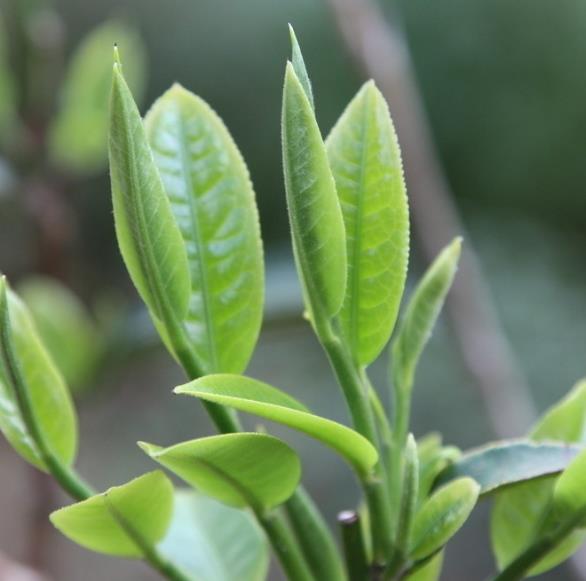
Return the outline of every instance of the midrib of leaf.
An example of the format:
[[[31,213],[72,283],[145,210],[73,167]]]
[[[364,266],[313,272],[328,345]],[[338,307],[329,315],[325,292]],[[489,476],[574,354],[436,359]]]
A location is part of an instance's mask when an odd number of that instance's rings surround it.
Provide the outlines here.
[[[203,298],[202,305],[204,313],[208,351],[211,361],[211,369],[207,370],[207,373],[213,373],[218,371],[218,362],[215,335],[215,331],[213,318],[211,314],[208,301],[209,293],[209,286],[207,268],[205,261],[205,252],[201,235],[200,227],[199,212],[194,199],[195,195],[194,185],[189,167],[189,157],[185,147],[187,136],[184,127],[184,121],[187,122],[184,118],[182,109],[180,104],[178,104],[178,111],[181,123],[179,123],[180,141],[179,145],[180,159],[186,185],[187,200],[192,222],[194,226],[195,240],[197,246],[199,250],[199,259],[197,263],[202,289]]]
[[[362,148],[358,184],[354,235],[353,264],[351,282],[351,335],[350,339],[352,348],[351,351],[355,357],[359,358],[360,339],[358,336],[359,328],[359,322],[358,324],[360,303],[359,298],[361,269],[360,268],[360,258],[362,247],[362,238],[361,234],[362,230],[363,206],[363,193],[365,185],[365,164],[368,156],[365,141],[369,132],[369,119],[368,108],[371,99],[369,91],[367,92],[364,99],[363,110],[362,139],[361,144]]]

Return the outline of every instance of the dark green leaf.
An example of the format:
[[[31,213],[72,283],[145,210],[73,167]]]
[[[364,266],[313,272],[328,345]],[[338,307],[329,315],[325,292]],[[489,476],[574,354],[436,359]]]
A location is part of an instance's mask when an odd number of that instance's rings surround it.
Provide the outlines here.
[[[0,17],[0,142],[5,143],[10,139],[14,137],[14,126],[17,119],[17,109],[15,79],[11,70],[8,55],[7,37],[3,19]]]
[[[263,261],[258,216],[252,186],[244,160],[222,121],[205,102],[176,84],[157,101],[146,117],[145,124],[149,141],[187,252],[191,282],[189,308],[183,322],[202,369],[205,373],[224,372],[240,373],[246,368],[257,339],[262,318],[264,287]]]
[[[439,550],[461,527],[467,519],[475,505],[481,488],[472,478],[461,478],[451,482],[440,489],[426,501],[416,515],[411,536],[410,549],[411,558],[415,560],[423,559]]]
[[[581,447],[564,444],[553,443],[539,443],[521,440],[516,441],[492,444],[465,454],[456,462],[452,464],[442,472],[436,481],[436,486],[442,485],[451,480],[464,476],[469,476],[481,485],[480,494],[486,494],[503,487],[538,478],[562,472],[580,452]]]
[[[444,249],[429,268],[413,293],[401,322],[397,337],[394,341],[392,347],[393,378],[396,389],[407,391],[411,389],[417,364],[423,350],[431,334],[455,275],[461,248],[461,239],[457,238]]]
[[[295,259],[312,319],[334,316],[339,310],[344,298],[346,283],[346,256],[345,233],[342,215],[324,144],[310,102],[290,62],[287,66],[283,97],[282,126],[283,156],[285,183]]]
[[[191,577],[199,581],[265,581],[267,572],[269,559],[268,547],[265,536],[252,516],[247,512],[226,506],[212,499],[192,491],[177,491],[175,497],[175,504],[172,521],[165,537],[158,546],[159,552]]]
[[[313,437],[331,447],[339,453],[363,475],[367,475],[377,461],[378,455],[376,450],[368,440],[353,430],[339,423],[314,415],[298,401],[279,390],[265,383],[246,377],[234,375],[211,375],[196,380],[175,389],[175,393],[189,395],[257,415],[288,426]]]
[[[100,171],[107,158],[108,114],[108,102],[111,80],[111,61],[112,47],[118,43],[124,59],[128,83],[139,102],[143,92],[145,72],[145,51],[141,40],[136,31],[117,21],[108,21],[93,30],[81,43],[76,50],[66,72],[60,99],[60,107],[50,129],[49,142],[51,156],[56,163],[67,170],[79,173]]]
[[[77,448],[77,419],[70,395],[62,377],[41,341],[31,318],[24,304],[7,286],[5,278],[1,276],[0,281],[0,429],[17,452],[34,465],[42,469],[46,468],[40,456],[37,442],[26,419],[26,408],[30,405],[32,416],[47,450],[64,464],[72,464]]]
[[[149,146],[140,116],[121,71],[121,65],[117,63],[114,67],[111,104],[110,141],[110,165],[115,224],[120,249],[130,275],[138,291],[154,316],[165,324],[171,319],[182,319],[187,311],[190,294],[190,282],[187,256],[182,236],[174,218]]]
[[[386,101],[371,80],[365,84],[348,106],[328,137],[326,143],[330,163],[342,209],[346,232],[348,276],[345,299],[339,315],[344,335],[355,359],[361,364],[369,364],[377,357],[388,341],[395,324],[406,278],[409,249],[409,214],[399,146]]]
[[[103,493],[53,512],[50,518],[55,527],[71,540],[84,547],[97,552],[118,556],[139,558],[144,555],[143,547],[152,547],[163,538],[170,524],[173,510],[173,487],[169,479],[159,470],[144,475],[121,486],[113,487]]]
[[[203,492],[227,504],[238,507],[249,506],[258,512],[275,506],[285,501],[294,491],[299,481],[301,469],[298,457],[287,445],[278,439],[268,435],[251,433],[238,433],[203,438],[182,443],[166,448],[144,443],[139,445],[153,459],[175,473],[188,483]]]

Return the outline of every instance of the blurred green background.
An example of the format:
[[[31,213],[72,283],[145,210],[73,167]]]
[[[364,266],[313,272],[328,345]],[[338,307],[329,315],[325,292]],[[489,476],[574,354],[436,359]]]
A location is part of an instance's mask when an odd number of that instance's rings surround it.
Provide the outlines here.
[[[182,376],[164,351],[157,346],[121,262],[114,237],[108,179],[99,135],[105,105],[100,97],[88,106],[95,124],[82,125],[88,109],[64,119],[63,104],[77,101],[76,86],[59,90],[81,45],[93,29],[114,18],[119,24],[94,37],[94,67],[76,72],[91,100],[109,80],[111,42],[117,40],[137,94],[143,93],[143,112],[175,80],[205,98],[224,119],[248,163],[257,194],[266,249],[268,274],[267,321],[249,373],[291,391],[318,411],[345,421],[345,408],[320,349],[300,315],[300,300],[291,263],[281,166],[279,125],[283,70],[289,52],[287,22],[294,23],[312,77],[320,124],[326,134],[362,81],[347,54],[326,4],[318,1],[84,0],[3,0],[1,7],[4,24],[0,42],[0,267],[17,285],[36,273],[58,277],[74,289],[93,316],[85,330],[86,343],[64,346],[84,361],[73,362],[72,381],[87,390],[80,397],[82,444],[79,469],[99,487],[121,482],[151,466],[133,444],[137,439],[170,442],[212,432],[198,405],[182,406],[169,393]],[[382,9],[404,29],[441,161],[467,228],[468,240],[476,246],[503,325],[540,411],[559,398],[586,372],[586,4],[581,0],[447,0],[431,3],[420,0],[386,1]],[[0,550],[16,560],[38,562],[52,580],[71,581],[151,579],[141,564],[112,561],[83,551],[51,532],[31,498],[36,485],[30,471],[0,441]],[[447,325],[443,321],[425,355],[415,395],[414,419],[417,436],[432,430],[443,431],[447,442],[466,448],[480,444],[493,436],[477,391],[466,373]],[[338,511],[353,505],[358,494],[348,470],[328,451],[290,433],[283,432],[303,453],[305,480],[332,520]],[[445,581],[482,579],[493,569],[487,542],[487,506],[482,507],[448,552]],[[385,385],[385,360],[374,364],[373,379]],[[412,275],[423,268],[414,239]],[[31,529],[40,535],[39,550],[31,552]],[[572,572],[557,570],[549,579],[571,579]]]

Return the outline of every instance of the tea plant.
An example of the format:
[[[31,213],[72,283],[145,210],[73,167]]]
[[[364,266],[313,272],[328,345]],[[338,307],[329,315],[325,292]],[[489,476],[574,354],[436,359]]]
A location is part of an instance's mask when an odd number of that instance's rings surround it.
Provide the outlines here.
[[[494,580],[516,580],[548,570],[569,557],[584,542],[586,515],[586,382],[579,383],[564,400],[547,412],[525,439],[497,443],[463,454],[433,434],[416,440],[410,432],[410,406],[417,366],[456,273],[461,241],[456,238],[439,255],[414,290],[395,329],[406,278],[409,247],[409,215],[399,147],[385,100],[372,82],[363,85],[324,142],[316,120],[312,90],[299,46],[292,32],[293,58],[286,68],[282,112],[283,166],[294,253],[308,319],[331,365],[347,403],[353,428],[316,415],[293,397],[261,381],[243,375],[254,349],[262,319],[264,277],[262,246],[253,190],[244,161],[223,123],[205,102],[177,84],[156,101],[144,120],[139,115],[116,53],[112,83],[109,151],[116,235],[126,267],[167,349],[185,371],[188,381],[173,392],[201,400],[221,434],[165,446],[139,442],[143,452],[190,486],[178,491],[159,469],[98,494],[76,473],[77,421],[67,387],[37,333],[26,307],[3,278],[0,285],[0,429],[16,451],[39,469],[50,473],[77,502],[53,513],[50,520],[66,536],[86,548],[109,555],[143,559],[168,579],[186,581],[256,581],[267,577],[267,539],[288,579],[295,581],[436,580],[440,575],[445,545],[462,526],[480,498],[493,495],[492,542],[499,570]],[[301,467],[297,454],[286,442],[265,432],[243,432],[237,412],[243,412],[293,428],[326,445],[348,462],[363,490],[364,504],[340,514],[342,550],[300,481]],[[391,418],[368,377],[367,367],[383,352],[390,339]]]

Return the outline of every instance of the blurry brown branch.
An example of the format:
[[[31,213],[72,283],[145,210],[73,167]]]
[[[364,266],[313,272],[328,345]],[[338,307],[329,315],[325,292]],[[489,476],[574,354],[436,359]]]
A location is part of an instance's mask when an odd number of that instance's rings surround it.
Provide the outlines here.
[[[372,0],[327,0],[345,45],[359,69],[366,76],[374,79],[389,103],[402,148],[415,232],[427,263],[433,259],[441,247],[456,235],[465,232],[436,153],[416,81],[413,73],[407,46],[401,32],[388,21],[379,6]],[[462,358],[482,397],[495,433],[501,438],[523,433],[535,415],[529,391],[518,368],[494,310],[489,292],[470,240],[466,239],[460,272],[448,303],[448,316],[460,349]]]

